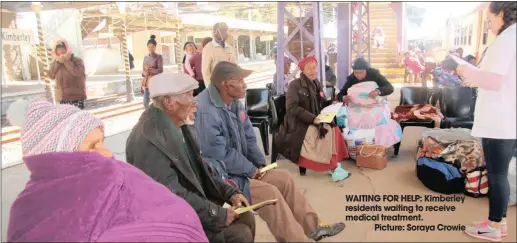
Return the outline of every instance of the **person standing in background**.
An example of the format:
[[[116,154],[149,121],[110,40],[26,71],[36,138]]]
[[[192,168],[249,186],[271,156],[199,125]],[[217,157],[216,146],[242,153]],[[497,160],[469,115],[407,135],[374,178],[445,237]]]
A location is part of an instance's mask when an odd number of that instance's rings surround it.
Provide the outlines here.
[[[55,98],[61,104],[70,104],[84,110],[84,102],[87,98],[86,89],[86,77],[84,63],[82,59],[75,57],[70,46],[66,40],[59,40],[54,44],[54,48],[51,53],[54,59],[51,65],[49,75],[50,79],[55,79]]]
[[[151,36],[147,43],[147,47],[150,55],[144,57],[143,67],[142,78],[143,76],[142,83],[143,101],[145,109],[149,108],[150,99],[148,87],[151,78],[154,76],[163,72],[163,59],[162,55],[155,53],[156,49],[157,43],[155,39],[156,37],[155,35],[151,35]]]
[[[516,127],[516,102],[516,71],[517,13],[517,2],[491,2],[487,11],[491,30],[497,37],[487,49],[480,59],[478,69],[469,64],[460,65],[456,68],[456,72],[463,77],[467,86],[478,87],[478,95],[476,103],[472,135],[481,138],[488,179],[489,195],[489,202],[488,219],[478,222],[466,227],[465,233],[473,237],[493,241],[501,241],[503,237],[508,235],[507,211],[510,192],[510,188],[508,178],[509,164],[515,153],[517,144]]]
[[[194,90],[194,97],[199,93],[205,89],[205,86],[202,73],[202,53],[197,50],[197,46],[192,42],[186,42],[184,48],[186,52],[183,60],[184,68],[184,73],[188,74],[192,77],[197,80],[199,84],[199,88]]]
[[[233,46],[232,46],[225,42],[228,38],[228,28],[227,24],[223,22],[218,22],[213,27],[213,41],[209,43],[203,48],[202,63],[202,74],[206,87],[210,84],[211,75],[215,67],[215,65],[221,61],[236,62],[237,59],[235,50]]]

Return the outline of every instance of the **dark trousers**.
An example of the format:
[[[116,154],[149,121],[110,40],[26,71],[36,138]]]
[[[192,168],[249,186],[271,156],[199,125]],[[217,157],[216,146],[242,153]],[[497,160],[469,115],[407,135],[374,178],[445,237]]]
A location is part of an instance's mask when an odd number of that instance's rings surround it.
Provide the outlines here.
[[[501,222],[502,218],[506,217],[507,208],[510,194],[510,188],[508,178],[509,163],[515,154],[516,144],[516,139],[500,139],[482,138],[482,144],[486,165],[489,187],[489,220],[495,222]]]
[[[60,101],[60,104],[66,104],[73,105],[77,107],[82,110],[85,108],[84,103],[85,100],[73,100],[69,101]]]
[[[222,243],[229,242],[227,243],[238,242],[254,242],[255,234],[255,220],[254,216],[251,212],[247,212],[240,215],[238,219],[236,220],[221,232],[217,232],[205,231],[207,237],[211,243]]]
[[[204,80],[198,80],[199,84],[199,86],[196,90],[195,88],[193,95],[196,96],[200,93],[206,88],[205,85]]]

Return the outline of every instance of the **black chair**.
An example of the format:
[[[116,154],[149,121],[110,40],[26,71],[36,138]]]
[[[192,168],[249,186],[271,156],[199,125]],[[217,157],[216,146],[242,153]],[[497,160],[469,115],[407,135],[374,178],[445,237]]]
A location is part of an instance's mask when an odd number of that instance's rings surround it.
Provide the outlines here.
[[[245,106],[247,110],[247,113],[253,126],[259,128],[260,133],[265,155],[269,155],[269,135],[268,128],[271,121],[271,101],[271,91],[267,88],[259,88],[257,89],[247,89],[246,91]]]
[[[272,133],[272,144],[271,163],[272,163],[276,162],[279,153],[278,152],[276,146],[276,139],[275,141],[276,134],[278,130],[283,122],[286,112],[286,96],[284,95],[278,95],[280,96],[275,96],[271,99],[273,100],[272,115],[271,129]]]
[[[475,88],[467,87],[444,87],[442,91],[442,95],[440,101],[440,109],[444,117],[441,123],[441,128],[451,128],[456,127],[463,128],[472,129],[474,117],[474,113],[475,105],[477,97],[477,92]]]
[[[427,104],[429,104],[429,89],[426,87],[404,87],[400,89],[401,95],[399,105]],[[405,127],[412,126],[417,126],[421,127],[434,128],[434,121],[432,120],[411,119],[410,120],[399,122],[403,133]],[[394,155],[398,155],[401,143],[401,142],[394,145]]]

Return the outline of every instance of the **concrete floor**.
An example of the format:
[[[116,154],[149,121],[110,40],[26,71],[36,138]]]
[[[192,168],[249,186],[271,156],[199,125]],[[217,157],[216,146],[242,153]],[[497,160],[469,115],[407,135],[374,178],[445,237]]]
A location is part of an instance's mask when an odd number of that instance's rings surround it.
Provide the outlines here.
[[[378,212],[345,212],[345,206],[362,205],[373,205],[377,203],[361,203],[347,202],[345,195],[370,195],[374,194],[395,195],[441,195],[431,191],[423,186],[416,176],[414,156],[416,152],[416,144],[423,128],[409,127],[405,131],[399,157],[390,159],[388,167],[382,170],[358,169],[352,161],[346,161],[342,163],[343,167],[353,174],[343,182],[334,183],[326,173],[318,173],[310,171],[303,177],[299,176],[296,166],[288,161],[278,161],[280,169],[285,169],[290,171],[300,190],[304,192],[311,204],[320,215],[321,220],[330,222],[345,221],[346,229],[337,236],[323,240],[323,242],[444,242],[478,242],[461,231],[388,231],[379,231],[374,229],[375,224],[406,225],[410,223],[416,225],[434,225],[443,224],[455,226],[486,218],[488,211],[488,202],[486,198],[477,199],[466,197],[465,203],[453,203],[449,202],[437,203],[418,203],[404,202],[398,203],[407,206],[421,205],[448,206],[456,206],[455,212],[415,212],[411,215],[422,214],[422,221],[416,222],[376,222],[346,221],[345,215],[377,214]],[[1,207],[2,229],[2,241],[6,241],[6,233],[10,206],[29,179],[29,173],[24,164],[2,170],[2,203]],[[118,159],[125,160],[125,141],[129,132],[123,132],[107,138],[106,146],[113,151]],[[274,242],[275,240],[264,221],[257,216],[257,227],[256,242]],[[504,242],[516,242],[516,207],[509,207],[508,212],[509,236],[504,238]],[[398,88],[390,99],[392,108],[398,100]],[[378,205],[394,205],[398,204],[380,201]],[[390,215],[399,213],[380,212]],[[404,212],[399,212],[403,215],[411,214]],[[259,140],[258,129],[256,133]]]

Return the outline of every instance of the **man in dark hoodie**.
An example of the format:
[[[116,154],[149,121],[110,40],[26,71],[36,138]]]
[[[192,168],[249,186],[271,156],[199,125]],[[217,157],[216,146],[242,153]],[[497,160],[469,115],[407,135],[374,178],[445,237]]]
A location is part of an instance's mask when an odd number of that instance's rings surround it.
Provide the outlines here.
[[[336,76],[331,66],[327,65],[328,57],[329,56],[325,56],[325,75],[327,83],[327,86],[336,86],[337,77]]]
[[[347,77],[347,82],[344,84],[337,97],[340,102],[348,103],[350,101],[347,96],[347,92],[349,88],[358,83],[370,81],[376,82],[379,87],[371,92],[370,92],[369,96],[373,98],[377,96],[385,96],[389,95],[393,93],[394,89],[390,82],[382,75],[378,69],[371,68],[368,62],[363,58],[361,57],[356,59],[352,65],[353,73]]]

